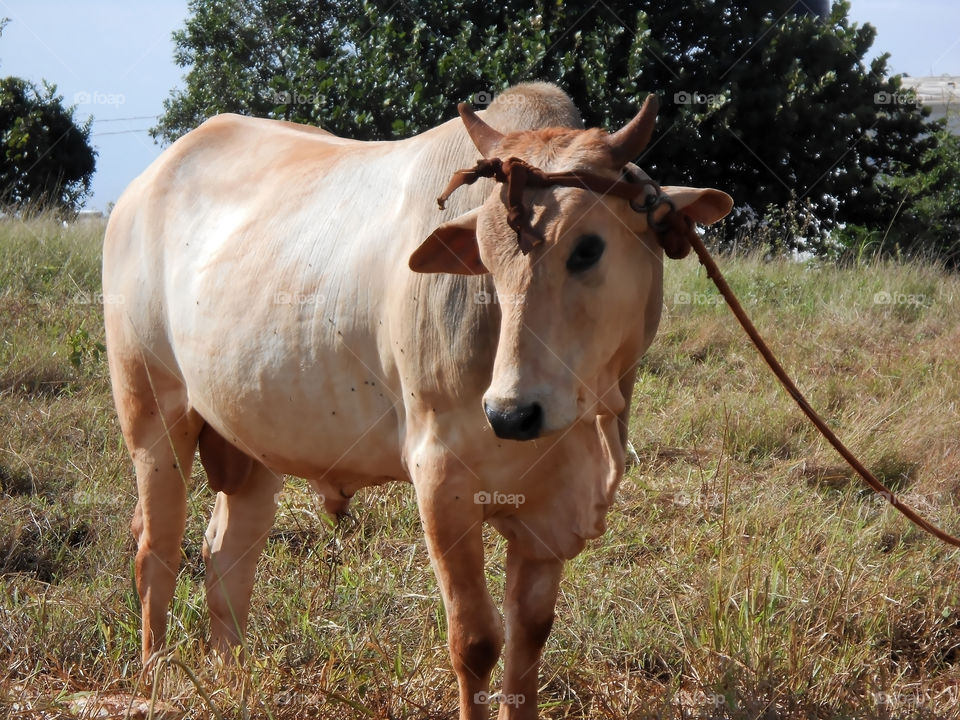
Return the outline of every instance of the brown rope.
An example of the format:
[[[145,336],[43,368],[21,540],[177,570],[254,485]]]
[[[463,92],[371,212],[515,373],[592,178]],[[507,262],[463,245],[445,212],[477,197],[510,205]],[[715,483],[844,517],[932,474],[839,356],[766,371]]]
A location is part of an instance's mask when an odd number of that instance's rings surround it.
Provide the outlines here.
[[[960,548],[960,539],[944,531],[921,516],[901,500],[866,468],[848,448],[844,445],[821,417],[811,406],[773,354],[749,318],[695,230],[690,229],[689,241],[700,262],[704,267],[742,327],[779,381],[804,413],[824,437],[866,483],[913,523],[948,544]]]
[[[872,474],[839,439],[811,406],[773,354],[747,315],[696,231],[692,219],[677,210],[667,196],[661,194],[659,185],[652,180],[633,178],[634,182],[615,180],[592,174],[572,172],[546,172],[512,156],[506,160],[492,158],[480,160],[474,168],[457,171],[437,201],[441,209],[452,192],[465,184],[471,184],[485,176],[507,185],[508,224],[516,232],[521,251],[525,254],[544,241],[529,225],[527,211],[521,198],[525,187],[547,187],[557,185],[585,189],[600,195],[611,195],[629,200],[635,210],[647,213],[649,224],[670,258],[684,257],[691,247],[744,330],[784,388],[823,436],[866,483],[913,523],[948,544],[960,548],[960,539],[944,531],[919,515]],[[671,209],[658,222],[654,217],[654,211],[665,204]],[[647,194],[647,187],[654,188],[655,194]]]
[[[653,225],[652,212],[666,202],[658,184],[651,180],[643,178],[633,178],[627,181],[574,171],[546,172],[516,157],[511,157],[505,160],[498,158],[481,159],[473,168],[456,171],[444,191],[438,198],[439,208],[444,209],[446,201],[455,190],[464,185],[473,183],[482,178],[491,178],[507,186],[508,225],[517,233],[517,238],[521,251],[525,254],[544,241],[530,224],[528,211],[523,202],[523,191],[529,187],[542,188],[554,186],[572,187],[591,191],[598,195],[611,195],[629,200],[635,209],[647,213]],[[684,243],[669,242],[665,244],[668,256],[675,259],[685,256],[690,248]],[[652,188],[654,192],[649,194],[646,188]]]

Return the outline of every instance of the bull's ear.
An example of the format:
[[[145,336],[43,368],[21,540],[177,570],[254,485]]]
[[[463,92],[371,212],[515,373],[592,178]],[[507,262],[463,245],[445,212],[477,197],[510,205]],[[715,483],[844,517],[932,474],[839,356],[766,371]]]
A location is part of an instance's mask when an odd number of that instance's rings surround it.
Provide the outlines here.
[[[733,207],[733,199],[727,194],[719,190],[708,188],[698,188],[675,186],[662,186],[661,191],[672,199],[677,209],[698,223],[705,225],[713,224],[727,215]]]
[[[476,234],[477,219],[481,208],[477,208],[437,227],[431,234],[410,256],[408,264],[412,271],[424,273],[446,273],[466,275],[480,275],[488,272],[480,257]]]
[[[686,256],[691,249],[689,235],[693,221],[705,225],[717,222],[729,213],[733,205],[733,199],[722,191],[711,189],[663,186],[660,191],[669,196],[679,214],[687,218],[686,223],[672,224],[658,235],[658,239],[666,255],[673,259],[680,259]],[[660,206],[664,209],[658,214],[655,210],[654,215],[656,220],[661,221],[668,212],[665,206]]]

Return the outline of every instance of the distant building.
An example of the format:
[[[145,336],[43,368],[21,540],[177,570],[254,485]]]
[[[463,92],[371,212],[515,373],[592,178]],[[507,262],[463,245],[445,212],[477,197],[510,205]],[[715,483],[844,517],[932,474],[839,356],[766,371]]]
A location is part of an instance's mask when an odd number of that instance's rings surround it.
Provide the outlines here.
[[[947,117],[947,126],[953,134],[960,135],[960,76],[943,75],[932,77],[917,77],[903,76],[902,80],[903,88],[914,89],[920,102],[931,109],[931,117],[935,119]]]

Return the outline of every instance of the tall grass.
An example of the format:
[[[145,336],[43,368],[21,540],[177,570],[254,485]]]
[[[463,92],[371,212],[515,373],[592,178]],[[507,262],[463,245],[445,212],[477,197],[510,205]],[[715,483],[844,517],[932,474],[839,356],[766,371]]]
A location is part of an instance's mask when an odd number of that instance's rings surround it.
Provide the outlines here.
[[[778,388],[693,259],[669,264],[662,328],[639,373],[630,434],[641,459],[624,481],[605,536],[568,565],[541,677],[541,715],[552,718],[952,718],[960,716],[960,612],[956,553],[918,531],[861,487]],[[0,222],[0,668],[0,710],[92,715],[89,692],[115,700],[137,692],[140,608],[130,580],[134,546],[127,527],[136,495],[112,406],[102,349],[102,311],[98,302],[100,225],[69,226],[41,218],[28,223]],[[341,717],[448,718],[456,715],[455,681],[447,660],[443,616],[409,488],[398,484],[365,491],[355,501],[356,524],[332,524],[301,481],[291,480],[260,568],[253,603],[248,660],[239,674],[220,674],[202,652],[207,626],[200,545],[212,498],[197,468],[170,630],[173,659],[162,681],[167,708],[194,718],[211,715],[207,700],[226,717]],[[914,506],[948,529],[958,530],[960,280],[931,266],[874,263],[847,269],[745,258],[723,260],[732,285],[801,387],[855,451]],[[495,595],[503,592],[504,543],[489,530],[488,578]]]

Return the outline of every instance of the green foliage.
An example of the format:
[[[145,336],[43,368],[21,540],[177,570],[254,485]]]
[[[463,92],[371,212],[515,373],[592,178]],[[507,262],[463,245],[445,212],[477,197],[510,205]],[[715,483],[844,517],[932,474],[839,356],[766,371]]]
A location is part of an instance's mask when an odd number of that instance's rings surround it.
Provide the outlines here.
[[[876,255],[933,260],[955,270],[960,264],[960,138],[950,133],[943,124],[928,138],[930,145],[921,155],[917,168],[904,174],[882,176],[879,181],[894,201],[888,222],[881,226],[866,226],[862,224],[849,224],[832,232],[830,251],[839,261],[860,264]]]
[[[74,109],[63,106],[63,97],[57,94],[55,86],[46,84],[40,88],[21,78],[8,77],[0,79],[0,208],[32,208],[49,206],[66,210],[77,210],[89,192],[91,179],[95,169],[96,153],[90,145],[91,120],[79,125],[73,120]]]
[[[81,370],[85,362],[99,363],[106,350],[104,343],[92,339],[88,331],[82,326],[68,337],[68,343],[70,347],[69,360],[72,366],[77,370]]]
[[[658,139],[640,160],[647,171],[664,183],[712,185],[730,192],[738,203],[733,217],[713,233],[723,247],[759,237],[753,230],[767,230],[776,250],[803,248],[823,253],[830,230],[846,224],[883,229],[893,220],[902,193],[892,178],[917,176],[925,155],[937,145],[923,111],[896,78],[885,80],[887,56],[866,60],[876,33],[871,25],[859,27],[847,21],[848,3],[840,1],[824,16],[801,12],[789,0],[706,2],[665,5],[651,1],[483,3],[467,0],[349,0],[339,3],[299,0],[192,0],[187,26],[175,35],[178,64],[189,69],[186,87],[171,97],[153,136],[169,142],[217,112],[230,111],[317,124],[335,133],[360,139],[387,139],[412,135],[451,117],[456,103],[471,97],[479,105],[510,84],[533,79],[553,80],[570,93],[588,125],[617,127],[632,116],[647,93],[656,91],[663,101]],[[804,213],[792,226],[769,208],[784,208],[791,202]],[[928,188],[917,186],[917,219],[922,223],[932,215],[921,202]]]
[[[183,29],[174,33],[175,59],[179,66],[188,68],[185,91],[177,91],[164,102],[165,112],[152,134],[170,142],[214,113],[231,112],[303,122],[327,122],[342,112],[342,85],[346,78],[337,68],[348,57],[347,38],[338,28],[343,10],[335,3],[310,0],[233,0],[226,2],[190,0],[191,15]]]
[[[19,212],[51,208],[72,211],[77,210],[90,189],[90,182],[95,169],[96,153],[89,144],[92,120],[78,126],[73,117],[73,108],[64,107],[62,96],[57,95],[55,86],[44,83],[42,89],[20,77],[0,78],[0,211],[11,210]],[[0,18],[0,37],[10,19]]]
[[[891,193],[902,194],[898,215],[890,225],[890,232],[881,240],[880,251],[887,254],[894,253],[901,255],[933,257],[954,268],[960,265],[960,138],[950,133],[943,124],[934,135],[935,144],[923,154],[921,168],[909,175],[890,177],[889,182]]]

